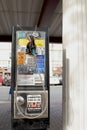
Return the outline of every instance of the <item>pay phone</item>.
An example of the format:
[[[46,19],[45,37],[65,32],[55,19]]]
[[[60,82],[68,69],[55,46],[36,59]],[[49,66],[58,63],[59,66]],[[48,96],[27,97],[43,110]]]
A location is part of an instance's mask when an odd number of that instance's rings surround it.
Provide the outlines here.
[[[37,130],[41,129],[42,130],[46,130],[49,125],[50,115],[50,107],[49,84],[49,52],[48,33],[47,28],[37,28],[37,30],[36,31],[34,27],[25,27],[15,26],[17,27],[13,27],[12,40],[12,68],[11,83],[12,89],[11,108],[11,114],[12,128],[13,130],[17,129],[30,130]]]

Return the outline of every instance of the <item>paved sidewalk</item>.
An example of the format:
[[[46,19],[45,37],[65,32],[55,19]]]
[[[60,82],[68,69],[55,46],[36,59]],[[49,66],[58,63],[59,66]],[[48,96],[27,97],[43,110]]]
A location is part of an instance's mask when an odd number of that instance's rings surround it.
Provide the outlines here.
[[[0,130],[11,130],[11,110],[10,103],[0,103]]]
[[[51,101],[50,104],[51,109],[50,110],[50,115],[51,113],[50,118],[51,116],[50,123],[50,128],[47,130],[62,130],[62,87],[51,87],[50,96],[51,94],[50,101]],[[8,101],[0,101],[0,130],[11,130],[11,105],[10,101],[6,102]]]

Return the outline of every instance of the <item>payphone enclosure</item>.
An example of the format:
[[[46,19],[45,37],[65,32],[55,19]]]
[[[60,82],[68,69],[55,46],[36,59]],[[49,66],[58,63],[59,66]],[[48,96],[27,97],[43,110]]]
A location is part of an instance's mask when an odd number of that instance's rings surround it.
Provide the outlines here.
[[[25,27],[15,26],[17,27],[13,27],[12,40],[12,64],[11,85],[12,89],[11,104],[11,110],[12,128],[14,129],[18,127],[20,128],[33,129],[45,129],[49,126],[50,114],[50,100],[49,81],[49,49],[48,32],[47,28],[39,28],[35,29],[35,27]]]

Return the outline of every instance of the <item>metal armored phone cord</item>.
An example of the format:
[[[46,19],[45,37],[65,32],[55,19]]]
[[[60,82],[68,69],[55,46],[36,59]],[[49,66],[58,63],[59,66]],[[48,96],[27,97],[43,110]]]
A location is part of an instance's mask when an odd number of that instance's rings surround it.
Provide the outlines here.
[[[19,106],[18,102],[15,99],[16,106],[19,112],[24,118],[27,118],[27,119],[35,119],[38,118],[41,116],[45,113],[45,111],[47,110],[48,102],[46,98],[46,89],[45,88],[44,82],[42,81],[41,73],[40,72],[38,73],[42,84],[43,83],[42,87],[43,87],[43,91],[44,91],[44,101],[45,103],[44,104],[45,104],[43,111],[39,115],[35,115],[35,116],[31,117],[31,115],[29,116],[29,114],[27,112],[28,116],[27,116],[21,111],[21,108]],[[16,85],[16,99],[18,95],[18,86]],[[35,59],[36,59],[36,56],[34,55]],[[36,62],[37,63],[37,62]],[[37,64],[36,65],[37,65]],[[37,67],[38,68],[38,67]]]

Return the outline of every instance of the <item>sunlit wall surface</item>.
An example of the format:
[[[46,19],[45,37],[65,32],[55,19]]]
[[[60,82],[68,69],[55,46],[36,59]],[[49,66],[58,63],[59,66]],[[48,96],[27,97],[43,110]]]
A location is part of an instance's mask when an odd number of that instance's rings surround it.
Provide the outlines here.
[[[69,75],[68,80],[69,88],[69,95],[67,105],[68,103],[67,107],[69,107],[68,115],[66,115],[64,122],[63,121],[64,126],[63,130],[87,130],[87,100],[86,102],[87,96],[87,1],[85,0],[63,0],[63,46],[66,50],[66,58],[70,59],[69,60]]]
[[[11,67],[11,43],[9,42],[0,42],[0,68],[7,67],[7,68]]]

